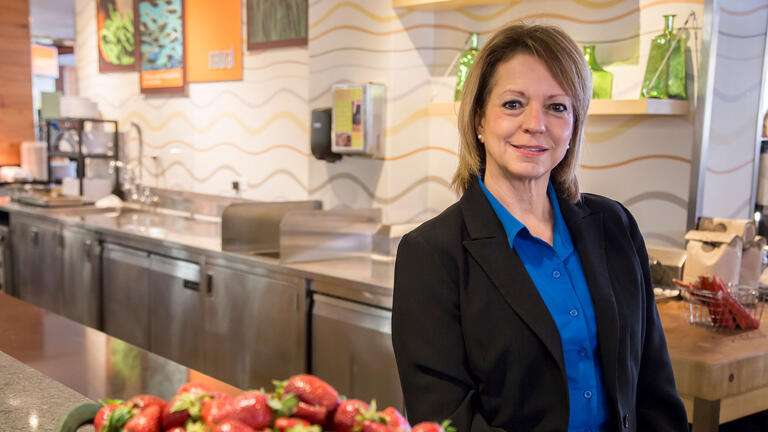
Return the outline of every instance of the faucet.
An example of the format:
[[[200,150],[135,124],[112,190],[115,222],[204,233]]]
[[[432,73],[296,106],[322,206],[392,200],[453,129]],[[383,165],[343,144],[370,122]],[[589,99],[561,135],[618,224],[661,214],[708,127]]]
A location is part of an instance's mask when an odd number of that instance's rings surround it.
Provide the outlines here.
[[[121,178],[122,182],[122,189],[127,193],[126,197],[133,201],[137,201],[145,205],[155,205],[159,199],[158,195],[153,194],[150,187],[143,184],[143,138],[140,126],[135,122],[131,122],[130,127],[136,130],[139,144],[138,167],[132,163],[125,163],[119,160],[110,162],[110,170],[112,173],[114,169],[122,168],[123,170]]]

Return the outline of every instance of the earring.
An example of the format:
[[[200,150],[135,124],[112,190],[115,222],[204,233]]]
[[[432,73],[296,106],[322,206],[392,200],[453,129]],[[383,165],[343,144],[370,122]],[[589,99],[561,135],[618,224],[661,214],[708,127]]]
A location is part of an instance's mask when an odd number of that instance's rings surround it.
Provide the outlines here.
[[[483,142],[482,137],[482,135],[480,134],[478,134],[477,137],[480,142]]]

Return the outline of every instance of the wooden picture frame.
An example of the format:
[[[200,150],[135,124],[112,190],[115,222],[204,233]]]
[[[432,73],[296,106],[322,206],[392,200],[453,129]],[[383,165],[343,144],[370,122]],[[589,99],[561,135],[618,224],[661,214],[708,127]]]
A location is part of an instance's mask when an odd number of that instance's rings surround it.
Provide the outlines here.
[[[96,14],[97,38],[99,73],[137,71],[138,59],[138,49],[134,0],[96,0]],[[132,39],[133,45],[132,51],[129,44]]]
[[[308,0],[247,0],[247,50],[255,50],[280,47],[303,46],[307,45],[308,24],[307,20],[308,12]]]
[[[137,45],[139,50],[138,65],[141,94],[181,94],[186,93],[187,84],[186,69],[186,51],[187,47],[184,7],[184,0],[135,0],[135,11],[137,26]]]

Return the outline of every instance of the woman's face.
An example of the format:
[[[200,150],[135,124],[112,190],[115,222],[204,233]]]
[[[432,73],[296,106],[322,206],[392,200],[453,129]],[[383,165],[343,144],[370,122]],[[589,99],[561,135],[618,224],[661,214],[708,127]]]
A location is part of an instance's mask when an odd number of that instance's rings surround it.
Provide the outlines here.
[[[541,60],[526,54],[518,54],[498,66],[492,81],[492,86],[484,114],[479,120],[478,131],[486,148],[486,177],[501,178],[513,181],[548,180],[550,172],[563,158],[568,148],[573,128],[572,102],[552,76],[547,67]]]

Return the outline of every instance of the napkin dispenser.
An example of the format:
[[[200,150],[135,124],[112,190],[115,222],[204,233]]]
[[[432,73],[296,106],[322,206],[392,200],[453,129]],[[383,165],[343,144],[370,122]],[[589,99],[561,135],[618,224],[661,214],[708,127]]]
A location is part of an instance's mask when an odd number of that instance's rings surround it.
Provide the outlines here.
[[[358,155],[372,157],[384,157],[384,132],[386,89],[383,84],[371,83],[364,84],[337,84],[332,87],[332,131],[331,135],[332,143],[331,149],[334,153],[352,155]]]

